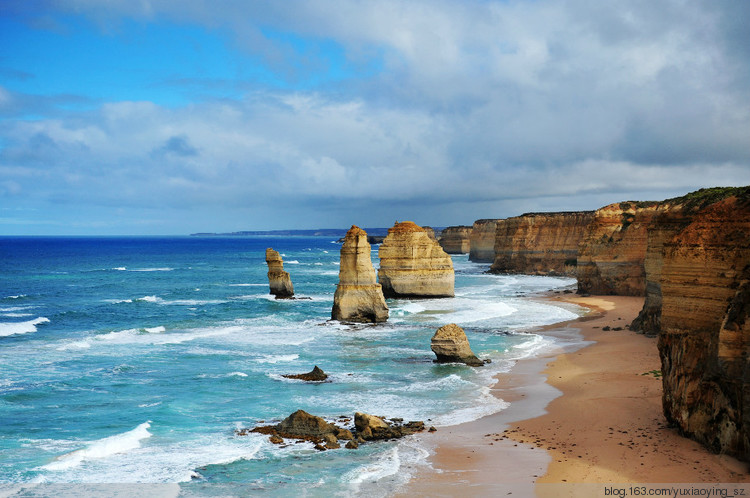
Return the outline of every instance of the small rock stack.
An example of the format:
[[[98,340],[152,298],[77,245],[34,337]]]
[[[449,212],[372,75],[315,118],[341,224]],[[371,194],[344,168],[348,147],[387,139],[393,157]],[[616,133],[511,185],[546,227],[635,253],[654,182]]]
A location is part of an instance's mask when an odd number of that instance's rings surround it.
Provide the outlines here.
[[[283,270],[283,261],[279,253],[271,248],[267,248],[266,253],[266,262],[268,266],[268,276],[270,289],[270,293],[278,299],[288,299],[293,297],[294,293],[293,285],[289,273]]]

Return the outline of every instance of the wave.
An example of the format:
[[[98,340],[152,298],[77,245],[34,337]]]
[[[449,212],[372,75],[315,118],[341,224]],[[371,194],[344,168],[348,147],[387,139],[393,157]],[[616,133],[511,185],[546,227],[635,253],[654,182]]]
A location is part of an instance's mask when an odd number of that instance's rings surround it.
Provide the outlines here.
[[[13,295],[7,296],[4,298],[2,299],[21,299],[27,297],[29,297],[25,294],[20,294],[18,295]]]
[[[54,471],[65,470],[78,466],[85,461],[92,459],[99,459],[126,452],[140,447],[140,441],[153,435],[147,430],[151,427],[150,420],[127,432],[107,437],[90,443],[87,447],[59,456],[52,462],[41,468]]]
[[[175,268],[165,267],[160,267],[156,268],[145,268],[129,270],[127,271],[138,272],[162,272],[173,271],[174,269]]]
[[[285,264],[299,264],[301,263],[297,260],[292,260],[288,261],[284,261]]]
[[[37,325],[51,322],[47,317],[39,317],[32,320],[21,322],[6,322],[0,323],[0,337],[37,332]]]
[[[261,358],[255,359],[259,363],[264,363],[273,364],[281,362],[289,362],[297,360],[300,356],[297,354],[290,354],[286,355],[267,355]]]
[[[228,286],[233,287],[247,287],[260,286],[265,287],[269,285],[266,283],[240,283],[238,284],[228,284]]]
[[[227,375],[227,376],[231,377],[235,376],[238,377],[248,377],[248,373],[247,375],[246,373],[237,371],[238,372],[232,372],[228,374]]]
[[[163,326],[156,326],[158,327],[148,328],[144,328],[145,331],[152,334],[157,334],[166,332],[166,328]]]
[[[73,341],[56,348],[57,351],[64,351],[80,349],[87,349],[91,347],[91,342],[85,341]]]
[[[149,295],[134,299],[134,301],[141,302],[146,302],[155,304],[166,305],[189,306],[197,306],[213,304],[221,304],[229,302],[225,300],[207,300],[185,299],[166,300],[157,296]]]

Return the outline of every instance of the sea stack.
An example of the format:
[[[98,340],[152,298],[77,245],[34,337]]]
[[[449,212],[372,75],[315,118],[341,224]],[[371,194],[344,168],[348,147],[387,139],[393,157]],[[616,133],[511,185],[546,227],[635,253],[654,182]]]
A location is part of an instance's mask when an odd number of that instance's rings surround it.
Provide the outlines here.
[[[421,297],[454,297],[454,272],[451,258],[440,246],[438,242],[430,237],[423,228],[410,221],[394,224],[379,249],[380,264],[378,278],[385,296],[392,298]]]
[[[439,242],[444,251],[449,254],[466,254],[470,252],[470,238],[472,230],[472,227],[466,226],[452,226],[444,229],[439,240]]]
[[[268,276],[270,289],[270,293],[278,299],[285,299],[292,298],[294,294],[293,285],[289,273],[283,270],[283,260],[278,252],[271,248],[267,248],[266,253],[266,262],[268,266]]]
[[[389,314],[381,286],[376,280],[376,275],[372,265],[370,245],[367,240],[367,233],[359,227],[353,225],[346,235],[340,253],[340,262],[339,281],[334,296],[334,302],[332,312],[332,320],[372,323],[387,321]]]
[[[439,328],[431,339],[431,349],[436,355],[438,363],[452,363],[457,362],[464,363],[470,366],[483,366],[484,362],[477,357],[472,351],[467,337],[463,329],[455,324],[451,323]]]

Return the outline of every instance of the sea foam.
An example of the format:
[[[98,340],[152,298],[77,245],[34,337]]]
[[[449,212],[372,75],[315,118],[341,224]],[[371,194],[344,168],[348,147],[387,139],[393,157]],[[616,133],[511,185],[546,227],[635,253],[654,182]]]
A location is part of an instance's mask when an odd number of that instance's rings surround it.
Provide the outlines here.
[[[140,447],[140,440],[148,438],[152,435],[148,430],[150,427],[150,420],[141,424],[131,431],[111,436],[92,442],[84,448],[63,455],[58,457],[52,462],[42,467],[43,469],[55,471],[66,470],[79,465],[86,460],[105,458],[119,453],[123,453]]]
[[[32,320],[20,322],[8,322],[0,323],[0,337],[15,335],[19,335],[29,333],[37,332],[37,325],[51,322],[47,317],[39,317]]]

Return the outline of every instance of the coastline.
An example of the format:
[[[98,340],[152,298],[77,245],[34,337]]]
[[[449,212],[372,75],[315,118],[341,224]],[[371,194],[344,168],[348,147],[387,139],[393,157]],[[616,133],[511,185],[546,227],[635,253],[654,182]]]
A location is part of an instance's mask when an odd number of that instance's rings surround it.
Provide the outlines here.
[[[498,376],[492,394],[511,403],[508,409],[472,422],[443,428],[433,435],[420,438],[430,449],[429,467],[418,470],[410,481],[397,495],[455,496],[459,494],[482,496],[513,494],[551,496],[572,492],[572,483],[602,484],[613,483],[750,483],[746,464],[728,456],[712,454],[700,444],[679,435],[676,430],[667,427],[661,409],[661,382],[654,372],[661,368],[655,340],[625,329],[641,309],[643,297],[552,295],[545,300],[578,304],[591,310],[586,316],[539,329],[536,333],[548,335],[578,333],[586,343],[581,347],[551,352],[540,357],[519,360],[509,373]],[[618,331],[601,329],[606,326],[623,328]]]

